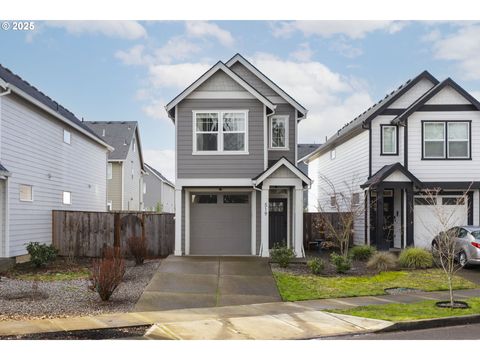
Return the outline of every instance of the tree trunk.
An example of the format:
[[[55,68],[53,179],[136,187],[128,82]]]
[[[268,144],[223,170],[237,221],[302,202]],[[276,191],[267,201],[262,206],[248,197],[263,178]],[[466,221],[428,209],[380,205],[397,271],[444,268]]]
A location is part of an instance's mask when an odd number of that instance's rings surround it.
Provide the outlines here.
[[[454,296],[453,291],[452,276],[450,275],[449,274],[448,279],[449,293],[450,301],[450,305],[453,310],[454,302]]]

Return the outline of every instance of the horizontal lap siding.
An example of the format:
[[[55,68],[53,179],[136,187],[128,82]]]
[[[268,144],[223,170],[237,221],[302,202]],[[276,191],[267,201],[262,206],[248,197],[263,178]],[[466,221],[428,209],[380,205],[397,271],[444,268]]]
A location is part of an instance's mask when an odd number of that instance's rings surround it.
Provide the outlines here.
[[[122,163],[112,163],[112,179],[107,180],[107,194],[108,201],[112,201],[112,210],[122,210]]]
[[[59,209],[95,211],[106,211],[106,149],[78,132],[15,96],[2,97],[1,116],[1,162],[12,174],[9,180],[9,232],[10,256],[25,254],[25,244],[32,241],[47,243],[51,242],[51,210]],[[19,202],[19,184],[33,185],[34,202]],[[72,191],[72,205],[64,205],[62,199],[62,191]],[[71,145],[63,143],[63,128],[71,131]]]
[[[209,100],[205,99],[185,99],[177,107],[178,111],[177,122],[177,178],[243,178],[254,177],[264,170],[263,134],[263,105],[258,100],[248,99]],[[231,110],[249,110],[248,119],[249,154],[245,155],[192,155],[193,147],[193,110],[220,110],[224,109]]]
[[[142,210],[142,201],[143,201],[140,190],[141,186],[141,163],[139,153],[139,142],[137,137],[136,139],[136,151],[134,152],[132,148],[132,143],[129,144],[130,148],[126,159],[125,160],[123,168],[124,176],[124,184],[123,188],[124,192],[124,197],[123,202],[124,210]],[[133,164],[134,175],[132,176],[131,170]]]
[[[144,194],[144,205],[146,210],[155,211],[158,203],[163,203],[162,194],[162,181],[147,169],[148,173],[143,176],[143,181],[146,185],[146,194]],[[165,208],[162,210],[165,211]]]
[[[381,155],[381,124],[390,125],[391,120],[393,120],[396,116],[379,116],[372,120],[372,175],[382,168],[383,166],[398,162],[402,164],[404,163],[404,151],[403,153],[404,145],[403,147],[404,139],[404,127],[400,126],[397,127],[398,135],[398,155]]]

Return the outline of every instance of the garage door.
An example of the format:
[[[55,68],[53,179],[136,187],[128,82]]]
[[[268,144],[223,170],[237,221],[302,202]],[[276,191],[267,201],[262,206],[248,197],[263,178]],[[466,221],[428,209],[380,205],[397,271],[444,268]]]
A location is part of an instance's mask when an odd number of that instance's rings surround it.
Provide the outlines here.
[[[421,197],[415,197],[414,214],[414,243],[416,247],[423,247],[429,249],[432,241],[436,234],[443,230],[444,226],[440,219],[448,219],[448,227],[468,224],[468,207],[466,203],[458,205],[459,201],[458,197],[452,196],[439,196],[433,199]]]
[[[251,213],[250,196],[248,193],[242,194],[238,193],[232,194],[225,194],[214,193],[210,194],[192,194],[190,199],[191,203],[190,212],[190,253],[193,255],[249,255],[251,251]]]

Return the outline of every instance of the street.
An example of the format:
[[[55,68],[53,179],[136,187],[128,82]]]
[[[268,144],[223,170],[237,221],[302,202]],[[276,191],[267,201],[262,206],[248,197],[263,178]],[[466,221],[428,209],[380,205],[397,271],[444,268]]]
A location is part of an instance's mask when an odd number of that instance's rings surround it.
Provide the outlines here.
[[[476,340],[480,339],[480,324],[472,324],[468,325],[464,325],[429,329],[408,331],[384,333],[371,334],[348,336],[324,338],[330,340]]]

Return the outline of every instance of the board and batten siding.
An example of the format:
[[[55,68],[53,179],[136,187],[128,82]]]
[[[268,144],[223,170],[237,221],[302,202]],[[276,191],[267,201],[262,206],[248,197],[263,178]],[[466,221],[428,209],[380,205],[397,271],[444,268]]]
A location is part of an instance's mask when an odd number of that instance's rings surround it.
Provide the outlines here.
[[[251,178],[261,173],[264,169],[264,105],[256,99],[185,99],[177,105],[177,140],[176,144],[177,156],[177,178]],[[193,155],[193,112],[197,110],[248,110],[248,154],[234,155]]]
[[[295,129],[296,131],[295,122],[296,121],[295,114],[295,109],[289,104],[277,104],[275,111],[275,115],[289,115],[289,129],[288,150],[268,150],[268,157],[269,163],[273,161],[279,160],[280,158],[285,157],[291,162],[295,165],[295,154],[296,138]],[[270,142],[270,118],[269,116],[268,127],[268,138]],[[270,144],[266,145],[269,146]]]
[[[51,243],[52,209],[67,210],[106,211],[106,177],[107,149],[84,135],[15,95],[1,97],[1,163],[12,173],[8,180],[9,244],[9,257],[26,254],[25,245],[30,242]],[[33,202],[19,202],[19,184],[33,185]],[[71,191],[72,205],[63,205],[63,191]],[[63,129],[71,131],[71,145],[63,142]]]
[[[368,165],[369,159],[368,148],[369,138],[368,131],[365,130],[335,148],[336,152],[335,160],[330,159],[330,151],[327,151],[323,154],[309,162],[309,177],[313,179],[312,189],[309,194],[309,211],[318,212],[321,208],[325,211],[335,211],[335,208],[330,207],[330,195],[332,191],[331,187],[322,179],[324,178],[333,183],[337,192],[343,192],[348,195],[352,188],[359,189],[354,191],[360,194],[361,207],[364,208],[364,192],[360,187],[368,178]],[[362,244],[365,242],[365,221],[363,212],[355,219],[354,226],[355,236],[354,234],[355,243]],[[320,201],[321,207],[318,206]]]
[[[112,202],[112,210],[122,210],[122,172],[123,162],[110,162],[112,165],[112,179],[107,180],[107,202]]]
[[[123,171],[124,176],[123,179],[124,183],[123,188],[124,193],[123,202],[123,210],[142,210],[143,206],[143,191],[141,167],[141,162],[139,152],[139,144],[137,136],[136,134],[134,138],[136,143],[135,147],[135,151],[133,151],[133,144],[131,143],[128,145],[130,148],[127,156],[124,162]],[[133,176],[132,173],[132,166],[133,168]]]
[[[398,126],[397,129],[398,134],[397,138],[398,142],[397,146],[398,148],[398,155],[381,155],[381,135],[382,129],[381,125],[390,125],[391,120],[396,116],[387,116],[383,115],[379,116],[372,120],[371,126],[372,132],[372,149],[371,147],[372,155],[372,175],[374,174],[384,166],[399,162],[399,163],[404,164],[404,126]]]

